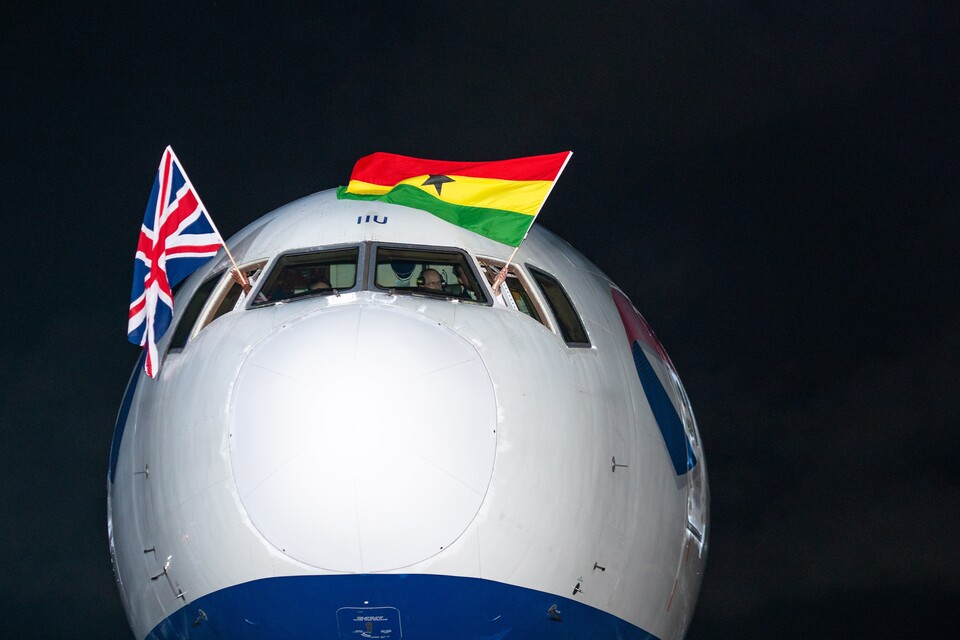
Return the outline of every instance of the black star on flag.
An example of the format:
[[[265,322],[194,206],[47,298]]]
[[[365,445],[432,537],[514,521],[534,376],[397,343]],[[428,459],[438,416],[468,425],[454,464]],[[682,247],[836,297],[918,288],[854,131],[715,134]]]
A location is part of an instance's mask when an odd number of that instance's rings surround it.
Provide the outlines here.
[[[438,196],[441,195],[442,185],[445,183],[454,182],[456,181],[445,175],[429,175],[428,178],[421,186],[433,185],[436,188]]]

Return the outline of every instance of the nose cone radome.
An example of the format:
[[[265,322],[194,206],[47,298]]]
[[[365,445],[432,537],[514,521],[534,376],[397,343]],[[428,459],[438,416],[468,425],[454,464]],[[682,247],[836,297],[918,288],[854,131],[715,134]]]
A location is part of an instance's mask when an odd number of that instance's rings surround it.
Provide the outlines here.
[[[414,312],[378,305],[350,305],[318,311],[283,326],[253,348],[241,367],[231,401],[230,450],[235,480],[243,505],[254,525],[269,542],[292,558],[323,569],[350,572],[382,571],[404,567],[430,557],[456,540],[476,516],[490,481],[495,455],[497,410],[491,379],[475,347],[453,331]]]

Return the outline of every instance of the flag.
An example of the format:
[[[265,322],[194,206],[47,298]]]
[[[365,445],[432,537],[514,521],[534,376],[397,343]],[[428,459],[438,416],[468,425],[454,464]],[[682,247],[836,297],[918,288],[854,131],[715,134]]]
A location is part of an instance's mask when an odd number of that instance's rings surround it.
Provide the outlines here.
[[[144,370],[152,377],[157,376],[160,364],[155,344],[168,329],[173,313],[173,287],[193,272],[217,252],[223,241],[172,149],[168,145],[163,154],[146,209],[135,258],[133,282],[128,320],[128,340],[147,349]]]
[[[561,172],[572,154],[567,152],[490,162],[452,162],[420,159],[382,152],[378,152],[362,158],[356,163],[347,186],[338,188],[338,199],[376,200],[423,209],[451,223],[515,248],[520,245]]]

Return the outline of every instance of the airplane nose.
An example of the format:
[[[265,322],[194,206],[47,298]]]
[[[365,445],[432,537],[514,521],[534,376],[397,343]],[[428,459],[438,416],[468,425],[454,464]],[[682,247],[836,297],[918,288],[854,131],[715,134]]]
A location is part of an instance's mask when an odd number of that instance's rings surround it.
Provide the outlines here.
[[[290,557],[319,568],[347,572],[384,571],[408,566],[434,555],[454,542],[476,517],[490,481],[496,449],[497,409],[492,379],[473,345],[449,328],[412,311],[387,306],[354,304],[324,309],[291,321],[254,346],[242,363],[230,402],[230,456],[239,497],[253,525],[271,544]]]

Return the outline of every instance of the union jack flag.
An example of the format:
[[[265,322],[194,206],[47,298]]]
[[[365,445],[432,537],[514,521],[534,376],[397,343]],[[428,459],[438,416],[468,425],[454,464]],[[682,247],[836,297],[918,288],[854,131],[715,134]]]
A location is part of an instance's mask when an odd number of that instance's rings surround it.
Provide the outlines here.
[[[217,252],[223,241],[173,150],[168,145],[163,154],[146,209],[135,258],[133,282],[128,320],[128,340],[147,349],[143,368],[151,378],[158,374],[160,364],[156,344],[169,327],[173,313],[173,287],[192,273]]]

